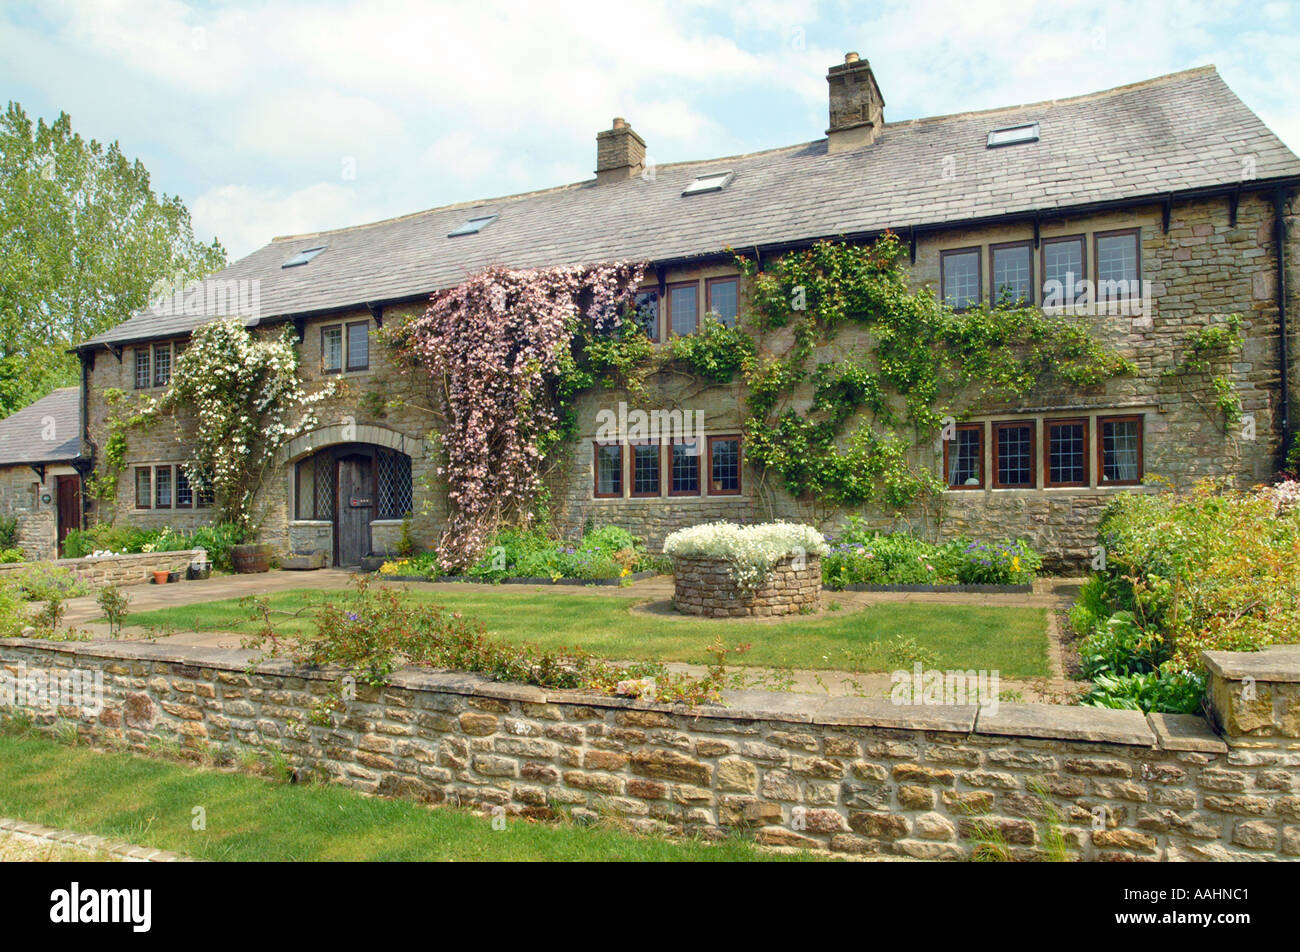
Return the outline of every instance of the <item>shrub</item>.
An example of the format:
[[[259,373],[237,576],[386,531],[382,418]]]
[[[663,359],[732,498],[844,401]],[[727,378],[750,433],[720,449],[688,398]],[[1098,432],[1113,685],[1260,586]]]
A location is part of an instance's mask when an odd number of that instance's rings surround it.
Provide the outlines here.
[[[958,539],[942,544],[934,544],[905,533],[882,534],[870,529],[860,517],[850,515],[847,526],[837,537],[828,537],[829,554],[822,561],[824,583],[833,588],[842,588],[848,584],[905,585],[926,584],[1031,584],[1041,566],[1041,556],[1022,540],[987,543]]]
[[[18,519],[16,515],[0,516],[0,549],[7,550],[18,548]]]
[[[469,577],[497,581],[510,577],[563,578],[594,580],[618,578],[643,570],[658,568],[661,561],[646,553],[642,540],[620,526],[593,527],[576,543],[556,538],[540,528],[498,530],[480,560],[465,571]],[[384,575],[421,575],[435,579],[444,571],[436,552],[426,553],[385,563],[380,569]]]
[[[119,636],[125,619],[128,613],[128,607],[131,599],[129,595],[116,585],[107,585],[98,593],[97,604],[103,611],[110,625],[110,631],[113,637]]]
[[[1095,678],[1096,686],[1083,703],[1175,712],[1195,710],[1205,687],[1200,653],[1205,650],[1256,650],[1270,644],[1300,642],[1300,507],[1295,506],[1300,490],[1293,482],[1243,493],[1206,480],[1185,496],[1173,492],[1124,494],[1112,501],[1098,529],[1106,566],[1089,581],[1070,616],[1075,630],[1085,636],[1079,646],[1085,675]]]
[[[86,530],[72,530],[65,539],[65,555],[70,558],[83,558],[95,552],[111,552],[117,554],[180,551],[195,548],[205,548],[214,567],[221,571],[233,571],[232,547],[246,541],[250,533],[238,525],[227,523],[204,526],[191,530],[178,530],[170,528],[146,529],[131,525],[112,525],[100,523]]]
[[[727,650],[719,643],[710,648],[716,659],[702,678],[670,673],[661,664],[646,662],[618,666],[575,650],[553,651],[530,645],[515,645],[487,637],[482,623],[436,606],[408,606],[393,590],[383,587],[372,588],[365,577],[359,577],[353,593],[332,593],[315,614],[313,632],[280,636],[274,628],[273,613],[265,596],[251,596],[243,602],[262,624],[260,631],[246,646],[267,649],[273,658],[287,652],[296,662],[314,667],[339,666],[346,676],[335,683],[335,695],[322,700],[311,715],[316,723],[328,723],[330,713],[346,710],[346,677],[376,687],[386,684],[393,671],[403,664],[475,672],[496,679],[564,689],[586,689],[618,694],[621,683],[654,679],[650,695],[658,700],[694,703],[717,701],[728,679],[723,663]]]
[[[12,564],[21,562],[26,559],[22,550],[18,548],[2,548],[0,551],[0,564]]]

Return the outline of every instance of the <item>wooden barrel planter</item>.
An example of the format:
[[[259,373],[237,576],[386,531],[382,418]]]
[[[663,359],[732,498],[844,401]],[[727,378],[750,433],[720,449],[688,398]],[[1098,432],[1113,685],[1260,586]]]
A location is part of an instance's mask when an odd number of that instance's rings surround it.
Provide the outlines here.
[[[231,550],[233,566],[236,573],[243,574],[263,573],[269,571],[273,554],[273,547],[268,544],[247,544],[233,546]]]
[[[767,617],[814,612],[820,608],[822,581],[819,555],[808,555],[798,561],[789,556],[776,563],[764,581],[752,590],[745,590],[733,580],[730,560],[695,556],[674,556],[674,604],[677,611],[687,614],[716,618],[739,617]]]

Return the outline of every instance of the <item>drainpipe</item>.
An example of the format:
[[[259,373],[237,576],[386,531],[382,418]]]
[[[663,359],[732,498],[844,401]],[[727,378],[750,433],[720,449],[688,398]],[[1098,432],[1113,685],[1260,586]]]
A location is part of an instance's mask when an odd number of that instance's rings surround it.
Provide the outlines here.
[[[1289,418],[1290,404],[1290,368],[1287,313],[1287,292],[1285,263],[1287,232],[1285,213],[1286,189],[1278,188],[1274,193],[1273,200],[1275,219],[1277,290],[1279,321],[1279,346],[1281,373],[1281,389],[1282,417],[1281,421],[1282,441],[1281,456],[1284,463],[1291,446],[1291,431]]]
[[[94,452],[89,433],[88,411],[90,362],[93,358],[93,352],[79,351],[78,355],[80,367],[79,430],[80,447],[77,467],[79,478],[79,527],[84,532],[88,527],[86,504],[86,481],[94,466]],[[83,456],[87,448],[91,448],[89,457]]]

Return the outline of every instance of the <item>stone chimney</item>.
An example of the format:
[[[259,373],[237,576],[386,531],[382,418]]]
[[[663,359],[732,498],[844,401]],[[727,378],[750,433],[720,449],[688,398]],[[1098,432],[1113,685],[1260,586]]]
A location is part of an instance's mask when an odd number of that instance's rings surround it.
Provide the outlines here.
[[[624,118],[615,117],[611,129],[597,133],[597,182],[601,184],[629,179],[641,173],[645,165],[646,143],[627,123]]]
[[[830,67],[827,77],[829,88],[829,105],[828,152],[835,153],[862,147],[873,143],[883,127],[883,99],[869,63],[853,51],[845,55],[844,64]]]

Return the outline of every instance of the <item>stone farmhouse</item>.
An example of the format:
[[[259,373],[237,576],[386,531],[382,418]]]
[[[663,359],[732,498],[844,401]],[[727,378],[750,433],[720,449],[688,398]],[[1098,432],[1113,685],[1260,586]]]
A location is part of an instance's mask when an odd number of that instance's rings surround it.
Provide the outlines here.
[[[292,326],[307,376],[347,382],[320,429],[290,442],[261,490],[262,538],[284,551],[325,553],[331,564],[353,565],[367,553],[391,551],[408,512],[417,542],[434,543],[446,515],[427,415],[382,402],[428,403],[411,377],[399,375],[375,333],[389,318],[420,311],[429,295],[491,265],[524,268],[621,260],[650,262],[639,305],[654,341],[694,332],[707,312],[730,324],[743,311],[747,285],[735,264],[738,251],[762,262],[825,238],[867,242],[890,230],[906,243],[913,285],[931,287],[956,308],[1009,293],[1028,303],[1056,308],[1083,298],[1085,284],[1123,283],[1136,306],[1119,313],[1078,313],[1101,339],[1133,361],[1140,373],[1084,390],[1046,389],[1012,405],[974,405],[949,437],[918,449],[920,460],[947,483],[942,515],[926,531],[1029,539],[1053,564],[1085,559],[1099,515],[1115,493],[1143,491],[1143,477],[1157,474],[1182,486],[1211,475],[1253,485],[1276,472],[1292,439],[1297,384],[1295,314],[1297,158],[1225,84],[1211,66],[1078,97],[964,114],[887,123],[882,92],[868,63],[851,54],[828,71],[829,128],[814,141],[743,156],[648,167],[645,141],[621,118],[597,135],[595,178],[542,191],[449,206],[355,227],[277,239],[212,277],[233,296],[253,287],[259,307],[245,321],[269,332]],[[560,529],[573,533],[590,524],[619,523],[657,544],[674,528],[711,520],[815,519],[827,527],[845,516],[772,488],[746,459],[742,384],[691,389],[667,379],[655,383],[656,406],[703,414],[698,434],[666,445],[598,440],[597,414],[627,398],[616,390],[591,393],[581,409],[582,437],[553,489]],[[201,313],[145,311],[77,347],[83,367],[80,460],[92,466],[103,457],[111,391],[161,393],[191,330],[216,316],[211,295]],[[85,505],[81,518],[185,527],[211,520],[211,501],[195,491],[186,470],[186,421],[169,419],[131,437],[116,499]],[[1224,373],[1242,408],[1243,424],[1229,428],[1216,415],[1209,377],[1169,380],[1195,333],[1229,314],[1241,315],[1245,344]],[[52,510],[26,500],[31,486],[44,499],[56,461],[10,457],[2,498],[52,523]],[[884,528],[916,527],[907,516],[870,510],[861,514]]]

